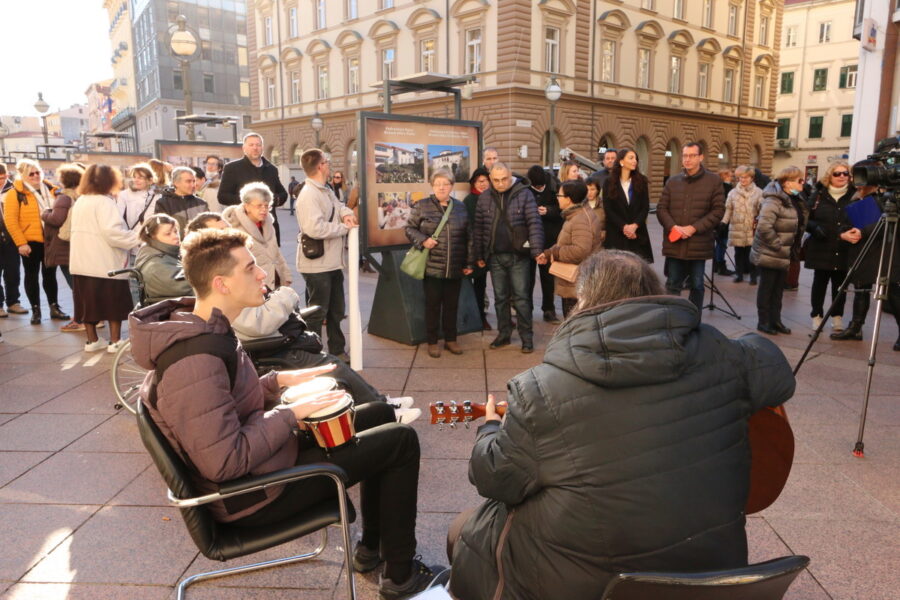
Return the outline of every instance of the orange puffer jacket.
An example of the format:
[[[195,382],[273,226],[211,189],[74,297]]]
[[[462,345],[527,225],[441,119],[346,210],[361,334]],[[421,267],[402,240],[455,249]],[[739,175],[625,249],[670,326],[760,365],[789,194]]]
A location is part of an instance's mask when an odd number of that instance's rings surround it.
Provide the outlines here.
[[[43,226],[40,216],[41,210],[37,199],[28,187],[21,180],[17,180],[3,198],[4,203],[5,223],[8,231],[16,246],[21,246],[31,242],[44,243]],[[49,183],[45,181],[51,193],[55,196],[56,188]],[[19,202],[19,193],[24,194],[23,202]]]

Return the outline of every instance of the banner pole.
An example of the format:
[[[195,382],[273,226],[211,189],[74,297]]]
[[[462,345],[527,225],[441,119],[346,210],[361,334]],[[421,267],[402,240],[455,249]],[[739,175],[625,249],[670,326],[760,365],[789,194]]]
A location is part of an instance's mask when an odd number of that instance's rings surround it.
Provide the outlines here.
[[[359,227],[355,227],[349,230],[348,241],[348,247],[349,299],[349,326],[350,348],[351,368],[357,371],[363,369],[362,352],[362,343],[361,320],[359,292],[359,270],[360,258]]]

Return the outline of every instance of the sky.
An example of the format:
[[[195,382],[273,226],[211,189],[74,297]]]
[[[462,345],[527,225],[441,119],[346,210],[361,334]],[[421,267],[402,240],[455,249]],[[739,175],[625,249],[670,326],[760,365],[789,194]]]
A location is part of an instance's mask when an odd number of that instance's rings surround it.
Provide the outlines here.
[[[3,26],[2,43],[4,58],[4,77],[0,85],[0,115],[35,116],[39,114],[33,107],[39,91],[51,107],[50,112],[69,107],[73,104],[86,102],[85,91],[91,83],[112,78],[111,55],[112,51],[108,35],[108,19],[102,0],[29,0],[19,5],[28,15],[29,23],[6,19]],[[14,1],[0,0],[1,6]]]

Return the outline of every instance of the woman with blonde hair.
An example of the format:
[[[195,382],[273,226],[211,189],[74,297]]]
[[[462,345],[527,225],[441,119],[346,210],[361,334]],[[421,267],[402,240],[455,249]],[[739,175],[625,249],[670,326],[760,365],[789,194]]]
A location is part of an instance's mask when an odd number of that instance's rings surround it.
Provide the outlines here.
[[[64,313],[58,303],[58,289],[55,266],[45,266],[44,261],[45,247],[44,224],[41,218],[41,212],[53,208],[56,189],[51,183],[43,178],[43,173],[39,163],[29,159],[21,159],[16,166],[19,177],[3,198],[5,226],[17,248],[23,264],[25,290],[32,309],[31,324],[40,324],[42,317],[39,287],[39,278],[48,301],[51,319],[69,320],[70,316]]]
[[[810,297],[811,305],[812,328],[817,329],[823,319],[826,290],[831,283],[831,299],[835,306],[832,312],[832,328],[835,333],[843,330],[842,316],[844,311],[845,295],[838,293],[840,285],[846,276],[848,268],[847,254],[850,244],[847,232],[851,227],[846,208],[852,200],[855,190],[850,178],[850,167],[847,161],[839,160],[832,162],[816,186],[809,200],[809,217],[806,227],[811,236],[807,244],[805,255],[805,268],[815,270]]]
[[[759,269],[760,282],[757,292],[758,330],[771,335],[792,333],[781,321],[782,296],[790,260],[791,247],[798,232],[799,215],[790,197],[799,195],[803,187],[803,175],[800,169],[793,165],[783,169],[774,180],[769,183],[763,192],[763,200],[749,258]]]
[[[756,219],[759,214],[764,193],[754,183],[755,170],[752,166],[743,165],[736,168],[734,173],[737,180],[736,184],[727,195],[724,216],[721,223],[729,228],[728,242],[734,248],[735,260],[734,283],[742,282],[745,274],[749,276],[750,285],[757,285],[757,274],[755,266],[750,262],[750,253],[753,242]]]

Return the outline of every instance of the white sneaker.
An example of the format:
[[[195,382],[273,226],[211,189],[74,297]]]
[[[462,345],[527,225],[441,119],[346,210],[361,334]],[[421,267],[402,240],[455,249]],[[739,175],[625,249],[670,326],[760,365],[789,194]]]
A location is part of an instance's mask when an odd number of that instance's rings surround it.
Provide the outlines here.
[[[812,318],[812,328],[814,331],[818,329],[823,321],[823,317],[817,316]]]
[[[409,424],[413,422],[421,416],[421,410],[417,408],[401,408],[396,410],[396,414],[398,422],[404,424]]]
[[[832,330],[835,332],[839,332],[843,331],[843,327],[842,316],[831,316],[832,324]]]
[[[95,352],[102,351],[108,347],[109,345],[108,341],[103,338],[98,338],[98,340],[92,343],[87,341],[84,346],[84,352]]]
[[[396,398],[388,396],[386,399],[387,403],[393,406],[397,409],[408,409],[413,407],[414,400],[411,396],[397,397]]]
[[[121,339],[118,341],[109,343],[107,347],[107,352],[111,354],[115,354],[126,344],[127,340]]]

